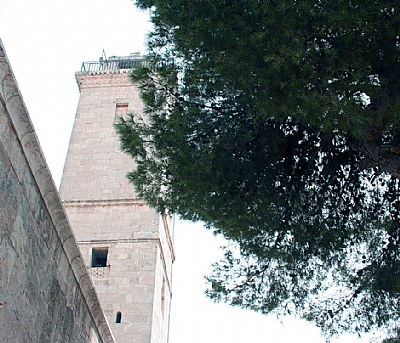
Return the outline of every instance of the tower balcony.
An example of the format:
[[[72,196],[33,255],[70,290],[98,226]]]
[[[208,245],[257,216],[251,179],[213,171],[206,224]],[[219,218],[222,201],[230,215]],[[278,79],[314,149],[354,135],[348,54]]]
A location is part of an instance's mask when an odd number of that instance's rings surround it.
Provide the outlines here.
[[[98,61],[93,61],[83,62],[81,68],[80,73],[91,73],[113,71],[132,69],[141,65],[145,62],[145,57],[135,54],[134,55],[118,57],[114,56],[106,59],[101,57]]]

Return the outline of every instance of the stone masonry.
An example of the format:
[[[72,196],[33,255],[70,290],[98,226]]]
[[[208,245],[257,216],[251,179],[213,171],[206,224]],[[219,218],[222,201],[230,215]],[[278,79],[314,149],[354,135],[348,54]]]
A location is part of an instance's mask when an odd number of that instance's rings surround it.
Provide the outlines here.
[[[130,69],[124,69],[123,64],[115,62],[115,67],[97,70],[93,72],[77,72],[76,78],[80,91],[80,98],[60,188],[60,194],[89,272],[99,295],[101,305],[117,342],[148,343],[166,343],[168,339],[169,313],[171,294],[171,271],[174,254],[171,237],[172,221],[166,216],[160,216],[135,195],[133,187],[126,178],[127,172],[133,169],[133,160],[128,156],[120,152],[120,145],[113,125],[117,117],[128,112],[142,113],[142,104],[137,86],[131,83],[128,77]],[[130,61],[132,57],[128,57],[119,61]]]
[[[88,274],[49,171],[2,45],[0,40],[0,343],[42,343],[46,342],[59,343],[86,343],[115,342]]]

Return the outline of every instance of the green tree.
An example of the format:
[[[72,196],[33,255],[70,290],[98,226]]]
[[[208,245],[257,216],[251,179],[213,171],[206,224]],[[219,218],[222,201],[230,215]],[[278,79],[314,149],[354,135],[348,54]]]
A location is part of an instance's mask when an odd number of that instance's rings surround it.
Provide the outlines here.
[[[138,7],[151,9],[154,27],[148,38],[149,60],[132,73],[132,80],[139,83],[145,106],[144,117],[133,113],[117,123],[123,150],[131,154],[137,163],[129,176],[139,195],[159,211],[173,211],[186,219],[204,221],[208,227],[225,236],[234,245],[226,249],[225,259],[215,265],[207,293],[210,298],[264,313],[294,314],[315,322],[328,336],[341,332],[363,332],[378,328],[393,330],[400,318],[400,146],[399,141],[400,19],[398,2],[393,0],[354,1],[334,0],[270,1],[244,0],[232,1],[136,0]]]
[[[396,336],[390,337],[383,340],[382,343],[400,343],[400,329],[397,329],[396,334]]]

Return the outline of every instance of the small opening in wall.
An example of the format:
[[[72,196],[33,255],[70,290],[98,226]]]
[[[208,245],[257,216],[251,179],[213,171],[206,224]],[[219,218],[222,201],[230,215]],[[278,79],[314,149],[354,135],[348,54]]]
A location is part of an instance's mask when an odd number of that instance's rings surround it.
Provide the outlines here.
[[[161,308],[162,316],[164,319],[165,305],[165,277],[163,277],[161,293]]]
[[[92,251],[92,262],[91,267],[106,267],[107,263],[108,249],[107,247],[105,248],[93,248]]]
[[[115,114],[115,118],[124,117],[128,112],[128,108],[129,104],[126,102],[122,103],[116,103]]]
[[[118,311],[116,315],[116,323],[121,323],[121,320],[122,316],[121,312]]]

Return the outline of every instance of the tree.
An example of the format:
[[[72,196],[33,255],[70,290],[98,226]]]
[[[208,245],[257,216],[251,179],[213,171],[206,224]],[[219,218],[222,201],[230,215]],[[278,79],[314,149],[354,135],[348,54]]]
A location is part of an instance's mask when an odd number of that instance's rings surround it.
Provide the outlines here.
[[[154,27],[148,38],[149,54],[147,63],[132,72],[132,80],[139,83],[145,106],[145,115],[131,114],[117,123],[123,150],[131,154],[137,163],[129,176],[139,195],[159,211],[172,211],[187,219],[204,221],[208,227],[223,235],[235,245],[227,249],[225,259],[214,266],[214,273],[208,277],[211,286],[207,293],[212,299],[266,313],[293,313],[316,323],[329,336],[343,331],[362,332],[378,328],[394,330],[400,318],[400,196],[399,92],[400,68],[399,7],[395,0],[353,1],[336,0],[268,1],[246,0],[231,1],[136,0],[138,7],[151,9]]]
[[[400,343],[400,329],[398,329],[396,333],[396,336],[390,337],[383,340],[382,343]]]

